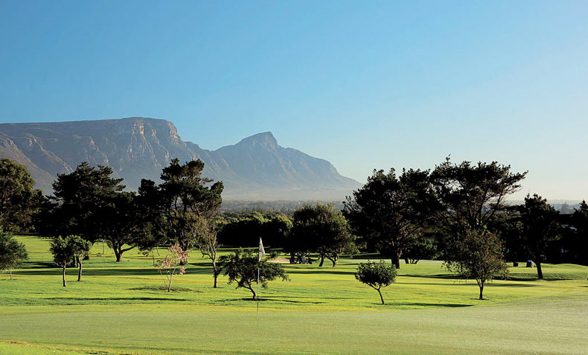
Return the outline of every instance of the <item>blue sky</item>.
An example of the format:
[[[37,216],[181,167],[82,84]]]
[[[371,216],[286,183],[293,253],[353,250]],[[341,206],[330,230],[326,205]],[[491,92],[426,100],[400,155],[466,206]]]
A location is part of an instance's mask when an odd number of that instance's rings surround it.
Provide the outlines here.
[[[450,154],[453,161],[495,161],[512,166],[513,171],[530,171],[518,197],[535,192],[551,200],[588,200],[588,1],[254,1],[30,1],[0,0],[0,122],[28,122],[86,120],[140,116],[168,119],[175,124],[182,138],[213,150],[259,132],[272,131],[279,143],[331,161],[342,174],[363,182],[373,169],[432,168]]]

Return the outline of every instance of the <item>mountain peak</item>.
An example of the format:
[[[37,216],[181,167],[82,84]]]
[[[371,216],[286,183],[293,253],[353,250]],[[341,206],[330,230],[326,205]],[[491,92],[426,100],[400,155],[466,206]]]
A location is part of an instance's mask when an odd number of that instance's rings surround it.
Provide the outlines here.
[[[269,132],[265,132],[259,133],[243,139],[236,145],[257,145],[273,147],[274,148],[278,146],[277,140],[275,138],[272,133],[268,131]]]

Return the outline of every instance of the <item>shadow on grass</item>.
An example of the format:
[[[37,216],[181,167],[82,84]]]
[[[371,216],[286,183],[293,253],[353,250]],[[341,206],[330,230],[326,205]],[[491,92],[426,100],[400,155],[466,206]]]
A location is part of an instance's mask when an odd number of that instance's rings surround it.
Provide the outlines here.
[[[347,271],[334,269],[328,270],[330,269],[318,268],[318,267],[315,269],[288,269],[287,272],[289,274],[299,274],[310,275],[323,274],[346,275],[355,275],[355,271]]]
[[[119,268],[84,268],[82,273],[86,276],[123,276],[127,275],[138,276],[149,276],[160,275],[157,269],[150,267],[142,268],[138,267],[132,268],[126,268],[123,267]],[[54,267],[49,268],[45,268],[21,270],[14,270],[12,274],[27,275],[36,275],[40,276],[51,275],[61,275],[62,269]],[[186,270],[186,274],[212,274],[212,269],[205,269],[188,266]],[[77,269],[76,267],[67,267],[67,273],[75,273]]]
[[[472,307],[472,305],[468,304],[461,304],[439,303],[434,303],[414,302],[393,302],[386,304],[389,306],[398,306],[421,307],[427,307],[450,308],[455,308]]]
[[[162,297],[104,297],[86,298],[78,297],[80,298],[72,297],[52,297],[50,298],[45,298],[46,300],[63,301],[78,301],[83,303],[90,301],[117,301],[115,302],[124,301],[161,301],[184,302],[189,300],[187,299],[166,298]]]
[[[167,287],[163,286],[147,286],[143,287],[129,288],[129,290],[136,291],[167,291]],[[187,288],[181,287],[172,287],[170,292],[191,292],[202,293],[202,291],[200,290],[195,290]]]

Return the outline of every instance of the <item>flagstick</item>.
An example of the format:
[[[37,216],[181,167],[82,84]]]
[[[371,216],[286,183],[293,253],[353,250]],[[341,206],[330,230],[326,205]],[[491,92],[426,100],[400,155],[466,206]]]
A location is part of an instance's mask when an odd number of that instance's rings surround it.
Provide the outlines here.
[[[259,286],[260,280],[260,265],[262,258],[266,255],[265,252],[263,245],[261,236],[260,235],[259,244],[258,264],[257,285],[257,321],[259,318],[259,302],[260,284]]]
[[[258,267],[257,284],[257,318],[256,318],[258,321],[259,317],[259,295],[260,289],[259,285],[260,273],[260,267],[258,262]]]

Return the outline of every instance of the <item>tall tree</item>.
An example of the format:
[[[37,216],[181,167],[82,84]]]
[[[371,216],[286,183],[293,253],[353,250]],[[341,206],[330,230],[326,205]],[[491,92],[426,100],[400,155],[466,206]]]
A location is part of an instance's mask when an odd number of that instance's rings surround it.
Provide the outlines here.
[[[353,197],[348,197],[345,203],[344,214],[350,222],[356,234],[360,235],[367,241],[368,245],[377,250],[382,254],[391,256],[392,262],[396,268],[400,268],[400,260],[404,252],[413,245],[426,229],[426,220],[428,215],[436,209],[436,200],[432,198],[428,178],[429,172],[418,170],[404,170],[401,176],[397,176],[395,170],[391,169],[386,175],[383,170],[375,171],[364,186],[353,193]]]
[[[290,237],[291,242],[289,248],[291,251],[300,252],[310,251],[319,253],[321,261],[319,267],[323,265],[325,258],[330,260],[335,268],[342,253],[353,253],[357,249],[354,242],[355,238],[352,234],[346,220],[341,211],[335,210],[334,205],[318,203],[316,206],[307,205],[300,208],[294,212]]]
[[[436,196],[443,207],[437,215],[439,224],[448,234],[464,236],[472,230],[484,230],[494,218],[497,212],[503,209],[506,197],[520,189],[520,181],[524,179],[526,173],[514,173],[510,171],[510,166],[501,165],[495,162],[489,164],[480,162],[474,165],[470,162],[465,161],[458,165],[452,163],[448,157],[445,162],[436,167],[431,174],[431,180]]]
[[[210,229],[213,225],[212,221],[217,214],[222,202],[221,196],[223,189],[223,184],[201,176],[205,164],[200,160],[194,160],[181,165],[178,159],[173,159],[168,167],[164,168],[161,175],[162,182],[158,187],[151,180],[142,180],[140,190],[141,200],[152,205],[143,208],[159,214],[160,218],[156,218],[157,223],[154,230],[160,236],[156,240],[177,244],[185,251],[197,244],[198,239],[210,234]]]
[[[553,207],[546,203],[548,202],[536,194],[532,196],[528,195],[525,199],[525,203],[518,208],[520,215],[522,231],[521,235],[522,239],[522,243],[528,255],[535,263],[539,279],[543,279],[542,264],[551,245],[559,236],[559,225],[558,220],[559,212]]]
[[[119,179],[111,177],[113,173],[112,168],[99,165],[96,169],[86,162],[82,162],[73,172],[66,174],[58,174],[57,180],[53,183],[54,195],[49,197],[49,202],[44,207],[37,225],[37,229],[41,235],[52,237],[59,235],[80,235],[83,239],[93,242],[104,237],[105,225],[111,221],[104,217],[104,211],[110,207],[115,196],[123,190],[125,186],[121,184],[123,179]]]
[[[572,215],[571,222],[575,230],[574,235],[573,247],[575,251],[575,261],[584,265],[588,265],[588,204],[583,200],[578,209],[576,209]]]
[[[16,240],[8,233],[0,229],[0,270],[3,271],[8,270],[10,274],[10,278],[12,281],[12,269],[20,266],[24,260],[28,259],[28,254],[26,250],[25,245],[21,243]]]
[[[34,189],[34,182],[26,167],[11,160],[11,159],[4,158],[0,160],[0,227],[6,231],[15,232],[26,231],[31,227],[32,215],[37,211],[42,200],[42,194],[40,190]]]

